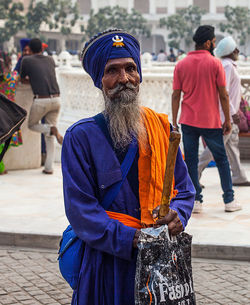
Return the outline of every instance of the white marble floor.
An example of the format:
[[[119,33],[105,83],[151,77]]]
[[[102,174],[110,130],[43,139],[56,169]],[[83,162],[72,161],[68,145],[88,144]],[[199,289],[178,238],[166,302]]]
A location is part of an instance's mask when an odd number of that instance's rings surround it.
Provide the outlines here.
[[[0,176],[0,231],[5,232],[35,233],[39,234],[60,235],[68,223],[64,211],[61,170],[60,163],[56,163],[55,168],[54,175],[46,175],[42,174],[42,168],[31,170],[10,171],[7,175]],[[232,213],[225,213],[218,173],[216,168],[209,168],[204,171],[201,182],[205,185],[204,193],[204,208],[202,214],[192,216],[186,229],[186,231],[193,235],[193,243],[198,244],[213,244],[246,246],[250,246],[250,187],[235,187],[235,197],[243,205],[243,210]],[[250,180],[250,162],[242,163]]]

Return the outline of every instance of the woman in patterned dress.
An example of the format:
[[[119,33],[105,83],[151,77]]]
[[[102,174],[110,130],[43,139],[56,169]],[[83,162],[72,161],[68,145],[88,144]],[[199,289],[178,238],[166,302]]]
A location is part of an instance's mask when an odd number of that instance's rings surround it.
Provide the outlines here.
[[[11,71],[11,58],[9,53],[0,51],[0,94],[4,95],[9,99],[14,102],[15,100],[16,85],[17,85],[19,75],[17,71]],[[22,139],[21,130],[18,130],[18,131],[14,133],[11,140],[10,145],[16,147],[22,144]],[[8,173],[6,172],[3,161],[1,161],[0,164],[0,175]],[[0,144],[0,154],[4,146],[4,144]]]

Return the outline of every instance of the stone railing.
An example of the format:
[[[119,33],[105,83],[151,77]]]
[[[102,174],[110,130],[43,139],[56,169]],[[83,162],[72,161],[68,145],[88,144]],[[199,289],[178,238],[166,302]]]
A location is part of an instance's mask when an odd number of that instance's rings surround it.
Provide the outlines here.
[[[92,116],[103,110],[104,104],[102,94],[100,90],[94,87],[92,79],[83,70],[77,69],[58,69],[57,72],[61,93],[62,103],[61,113],[59,123],[59,129],[63,134],[71,124],[83,118]],[[168,114],[170,121],[172,120],[171,109],[171,99],[173,74],[157,73],[143,73],[143,81],[140,87],[140,98],[142,105],[150,107],[156,111]],[[250,102],[250,75],[248,76],[242,76],[242,92],[244,97]]]
[[[65,130],[67,126],[81,118],[91,116],[99,112],[103,109],[103,100],[101,91],[93,86],[93,82],[89,76],[82,70],[78,69],[58,69],[57,72],[61,93],[62,101],[62,107],[60,124],[64,126],[63,131]],[[173,74],[159,73],[150,73],[148,72],[143,74],[143,81],[140,88],[140,97],[142,105],[148,106],[158,112],[162,112],[168,114],[171,121],[171,105],[172,83]],[[242,82],[242,92],[244,97],[250,100],[250,75],[241,76]]]
[[[58,125],[60,131],[64,133],[69,126],[80,119],[92,116],[103,110],[104,104],[101,90],[94,87],[92,79],[83,70],[77,69],[59,69],[56,70],[61,93],[61,112]],[[171,122],[171,105],[172,83],[172,74],[155,73],[153,74],[143,74],[143,81],[140,88],[140,98],[142,105],[149,107],[155,110],[155,111],[165,113],[169,115]],[[56,157],[56,161],[60,161],[60,147],[57,145]]]
[[[100,90],[94,87],[92,79],[82,70],[78,69],[57,69],[57,74],[61,92],[62,104],[60,119],[58,127],[63,134],[69,126],[82,118],[83,118],[92,116],[103,110],[104,104],[102,94]],[[140,98],[142,105],[150,107],[156,111],[168,114],[170,121],[172,120],[171,109],[171,100],[172,88],[173,74],[157,73],[143,73],[143,81],[140,87]],[[244,97],[250,102],[250,76],[245,75],[241,77],[242,83],[242,92]],[[60,152],[58,146],[57,156],[56,160],[60,161]]]
[[[104,103],[101,91],[94,87],[92,79],[82,70],[62,69],[58,69],[57,72],[59,84],[61,92],[62,104],[60,120],[60,128],[63,132],[72,123],[84,117],[88,117],[102,111]],[[147,106],[159,112],[165,113],[171,116],[171,105],[172,83],[172,74],[165,74],[161,73],[157,74],[150,74],[148,73],[143,75],[143,81],[140,88],[140,95],[141,103],[145,106]]]
[[[161,62],[153,61],[152,59],[152,55],[149,53],[145,53],[141,56],[142,66],[143,70],[147,73],[172,73],[176,64],[176,63],[165,61],[166,62]],[[67,52],[68,51],[63,51],[58,55],[52,55],[53,58],[55,62],[58,67],[66,66],[69,68],[73,67],[77,67],[81,68],[81,63],[78,55],[72,55]],[[237,62],[239,69],[239,71],[241,75],[250,75],[250,59],[247,61],[240,60]],[[12,67],[16,66],[17,58],[16,54],[12,54]]]

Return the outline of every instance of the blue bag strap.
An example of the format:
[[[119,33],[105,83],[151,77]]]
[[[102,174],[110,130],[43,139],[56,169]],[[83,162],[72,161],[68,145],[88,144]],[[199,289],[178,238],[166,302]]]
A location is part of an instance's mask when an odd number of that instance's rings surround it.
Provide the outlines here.
[[[107,210],[114,200],[118,194],[122,185],[125,180],[128,173],[131,167],[135,157],[138,150],[138,146],[137,142],[135,138],[134,137],[132,142],[129,146],[128,151],[121,165],[122,179],[122,180],[115,183],[105,195],[101,203],[99,204],[106,210]],[[108,141],[111,146],[112,146],[112,141],[108,131],[107,125],[103,114],[101,113],[100,113],[93,117],[95,121],[104,134]]]
[[[129,146],[128,151],[122,163],[121,168],[122,176],[122,180],[117,182],[111,188],[105,195],[101,203],[100,203],[102,207],[106,210],[107,210],[114,200],[118,194],[122,185],[125,180],[128,173],[131,167],[138,149],[138,146],[135,139],[134,139],[132,143]]]
[[[134,137],[132,142],[129,146],[128,151],[121,165],[122,180],[114,184],[105,195],[101,203],[99,204],[106,210],[107,210],[114,200],[118,194],[120,190],[122,185],[125,180],[134,160],[137,152],[138,150],[138,146],[137,142],[135,138]],[[66,244],[62,250],[59,249],[59,253],[58,260],[61,258],[66,251],[73,243],[79,239],[76,235],[75,232],[74,234]],[[102,120],[102,118],[100,119],[100,115],[98,115],[99,119],[101,120]],[[70,224],[69,226],[72,228]]]

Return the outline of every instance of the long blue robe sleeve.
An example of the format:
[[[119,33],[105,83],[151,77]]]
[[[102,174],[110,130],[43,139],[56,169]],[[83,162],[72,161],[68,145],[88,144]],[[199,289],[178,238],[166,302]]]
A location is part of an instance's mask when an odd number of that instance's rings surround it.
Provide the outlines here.
[[[71,131],[67,131],[64,140],[62,151],[62,166],[65,204],[66,214],[72,226],[78,237],[85,241],[89,246],[97,250],[128,260],[132,259],[132,242],[136,229],[124,225],[116,220],[110,219],[105,211],[101,206],[98,197],[97,181],[95,179],[95,173],[91,159],[90,152],[90,144],[82,131],[78,132],[77,127]]]
[[[192,212],[195,196],[195,189],[191,180],[188,173],[187,167],[183,159],[182,154],[180,148],[178,150],[174,174],[175,180],[175,187],[178,191],[177,195],[171,200],[170,204],[170,208],[177,211],[179,217],[182,223],[184,230],[190,217]]]

